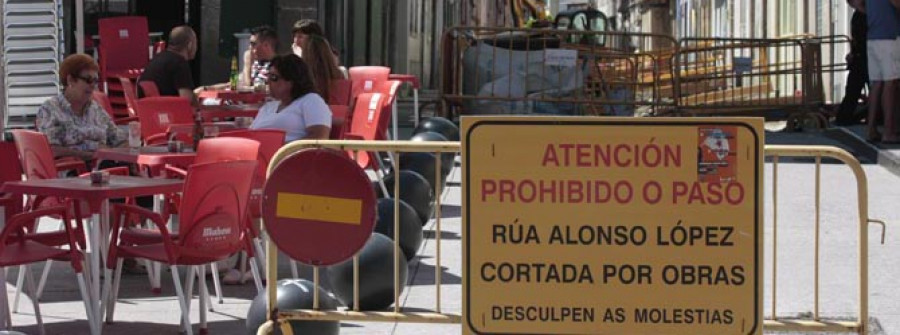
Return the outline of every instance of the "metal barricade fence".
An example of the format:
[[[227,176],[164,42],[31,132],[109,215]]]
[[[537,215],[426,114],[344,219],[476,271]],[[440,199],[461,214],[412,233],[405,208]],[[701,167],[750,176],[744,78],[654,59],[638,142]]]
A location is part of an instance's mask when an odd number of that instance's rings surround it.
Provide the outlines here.
[[[776,110],[792,109],[803,110],[813,103],[821,100],[821,85],[817,86],[805,76],[805,71],[812,68],[804,62],[807,55],[813,56],[818,55],[804,50],[804,45],[800,40],[792,39],[691,38],[680,40],[681,45],[679,53],[675,58],[676,80],[678,91],[678,111],[687,114],[751,114]]]
[[[394,264],[393,274],[394,282],[394,303],[391,311],[359,311],[359,255],[353,256],[353,271],[354,309],[345,311],[329,311],[319,310],[319,289],[313,289],[313,310],[278,311],[273,315],[273,305],[276,300],[277,266],[278,251],[274,243],[267,241],[267,263],[266,272],[268,303],[266,315],[275,316],[279,320],[295,319],[306,320],[326,320],[399,322],[460,324],[461,315],[442,312],[441,303],[441,211],[441,193],[443,188],[440,182],[435,184],[435,208],[434,212],[436,253],[435,258],[435,304],[430,311],[404,312],[400,310],[399,298],[401,289],[398,258],[403,257],[400,251],[400,233],[399,202],[394,202],[393,240]],[[418,152],[435,153],[435,180],[441,181],[441,153],[449,153],[456,154],[460,152],[460,142],[373,141],[331,140],[303,140],[293,142],[281,148],[272,158],[267,174],[271,174],[278,163],[294,153],[307,148],[326,148],[362,154],[367,151],[388,152],[394,162],[399,162],[403,153]],[[269,334],[274,324],[270,321],[260,326],[258,334]],[[400,197],[400,178],[394,178],[393,188],[395,199]],[[320,287],[319,278],[319,266],[314,266],[313,271],[313,281],[316,287]],[[285,322],[281,328],[282,334],[292,334],[290,327]],[[399,172],[399,167],[396,163],[393,168],[395,173]]]
[[[672,36],[654,34],[489,27],[454,27],[445,32],[442,42],[442,80],[441,97],[445,115],[486,114],[612,115],[657,114],[660,110],[673,108],[675,101],[671,95],[674,86],[671,71],[671,59],[677,52],[678,44]]]
[[[884,226],[883,221],[868,218],[868,199],[867,178],[858,160],[843,149],[824,146],[796,146],[766,145],[765,156],[772,159],[773,171],[773,233],[773,258],[771,315],[764,320],[764,331],[835,332],[854,332],[864,335],[868,318],[868,223],[877,223]],[[819,293],[820,169],[823,158],[831,158],[844,163],[852,170],[856,181],[858,216],[859,285],[858,289],[859,309],[855,321],[827,321],[819,317]],[[814,157],[816,162],[815,201],[815,237],[814,312],[811,319],[786,319],[777,317],[778,205],[778,165],[780,157]],[[259,327],[258,334],[271,334],[277,326],[284,334],[292,334],[287,320],[395,322],[412,323],[461,324],[462,315],[443,312],[441,308],[441,226],[440,197],[436,195],[435,230],[436,247],[435,262],[435,303],[433,307],[415,306],[414,312],[403,311],[397,302],[400,294],[398,262],[394,261],[394,304],[390,311],[358,311],[359,298],[358,256],[354,256],[354,308],[350,310],[328,311],[319,309],[318,289],[314,289],[313,308],[300,310],[275,310],[277,274],[278,249],[270,240],[267,249],[267,285],[269,321]],[[295,152],[309,148],[325,148],[348,151],[388,151],[397,159],[405,152],[458,153],[460,149],[460,142],[359,141],[305,140],[291,143],[282,148],[272,159],[268,173],[272,172],[279,162]],[[399,259],[399,221],[397,203],[395,201],[394,236],[394,258]],[[314,285],[319,286],[319,267],[313,267]],[[440,173],[441,158],[435,154],[436,174]],[[399,194],[399,178],[395,178],[393,186],[395,194]],[[436,194],[440,195],[441,185],[435,185]]]
[[[773,229],[772,234],[773,244],[771,285],[772,293],[771,310],[768,318],[764,319],[764,330],[771,331],[838,332],[854,332],[865,335],[868,315],[868,223],[878,223],[884,227],[884,221],[868,218],[868,196],[867,177],[858,160],[845,150],[836,147],[822,146],[800,146],[766,145],[765,156],[772,159],[772,183]],[[859,280],[858,295],[858,314],[855,321],[827,321],[822,319],[819,312],[820,292],[820,209],[821,187],[821,166],[823,158],[835,159],[847,165],[853,172],[856,182],[858,221],[858,235],[859,271],[857,275]],[[778,235],[778,165],[780,157],[811,157],[815,159],[815,189],[814,195],[815,221],[814,252],[814,305],[811,319],[785,319],[777,317],[778,259],[778,249],[777,245]],[[884,241],[884,231],[882,231],[882,244]]]

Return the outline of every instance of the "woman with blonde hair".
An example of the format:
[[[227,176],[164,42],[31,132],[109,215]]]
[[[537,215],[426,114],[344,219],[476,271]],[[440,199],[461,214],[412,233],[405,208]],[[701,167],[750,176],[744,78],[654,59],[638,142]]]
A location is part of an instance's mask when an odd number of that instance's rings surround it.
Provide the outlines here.
[[[323,37],[315,35],[311,35],[306,40],[302,48],[304,50],[302,58],[309,66],[311,76],[318,92],[325,100],[329,100],[331,94],[330,89],[332,80],[346,79],[338,66],[338,65],[328,41]]]

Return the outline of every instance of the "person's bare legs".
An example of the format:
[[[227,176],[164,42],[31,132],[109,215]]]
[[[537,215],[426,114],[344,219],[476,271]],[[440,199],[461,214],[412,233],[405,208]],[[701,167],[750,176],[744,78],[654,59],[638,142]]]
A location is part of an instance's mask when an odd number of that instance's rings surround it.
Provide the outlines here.
[[[881,111],[881,107],[883,88],[885,86],[883,81],[872,81],[870,93],[868,110],[866,139],[870,141],[877,141],[881,139],[881,137],[877,129],[877,121],[878,115]]]
[[[898,80],[884,81],[884,86],[881,95],[884,126],[882,140],[888,142],[896,142],[898,138],[895,128],[895,116],[898,96],[897,92],[898,86]]]

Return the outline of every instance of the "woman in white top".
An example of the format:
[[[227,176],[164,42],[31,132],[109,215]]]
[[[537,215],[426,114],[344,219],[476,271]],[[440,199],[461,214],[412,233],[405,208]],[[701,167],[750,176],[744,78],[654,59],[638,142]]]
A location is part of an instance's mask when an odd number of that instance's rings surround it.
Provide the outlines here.
[[[301,58],[293,54],[275,56],[272,60],[268,74],[268,83],[270,96],[274,99],[262,106],[250,129],[280,129],[286,131],[286,143],[301,139],[328,139],[330,132],[332,117],[330,108],[319,94],[314,82],[308,66]]]

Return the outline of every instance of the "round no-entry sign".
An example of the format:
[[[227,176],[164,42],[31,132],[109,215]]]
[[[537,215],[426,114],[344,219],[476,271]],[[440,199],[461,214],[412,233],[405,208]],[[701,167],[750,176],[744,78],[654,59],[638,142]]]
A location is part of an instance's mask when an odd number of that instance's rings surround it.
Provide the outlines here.
[[[309,265],[332,265],[350,258],[363,246],[372,233],[375,220],[375,196],[369,179],[361,168],[342,152],[325,149],[306,149],[288,156],[277,165],[265,184],[262,214],[268,234],[279,250],[296,260]]]

